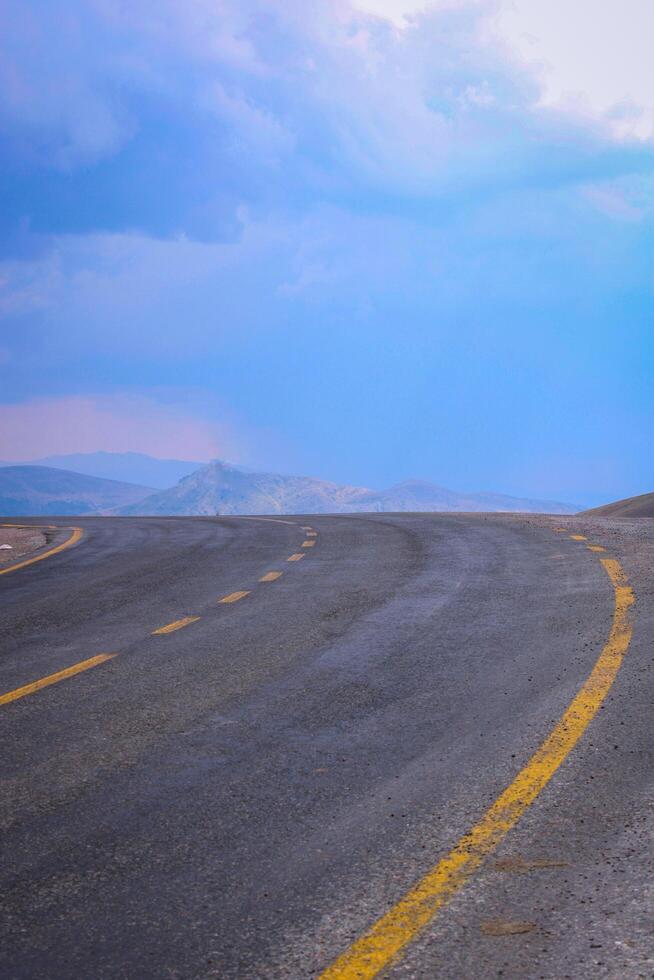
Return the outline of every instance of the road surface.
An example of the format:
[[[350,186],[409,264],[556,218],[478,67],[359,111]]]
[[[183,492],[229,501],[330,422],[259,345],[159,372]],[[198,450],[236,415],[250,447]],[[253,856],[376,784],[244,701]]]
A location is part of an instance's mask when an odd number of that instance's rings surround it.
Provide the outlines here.
[[[229,518],[74,519],[84,534],[67,548],[69,518],[50,537],[56,554],[0,577],[0,736],[2,740],[0,974],[4,978],[292,978],[315,977],[541,978],[654,977],[653,845],[654,841],[654,619],[653,524],[570,518],[404,514],[271,519]],[[365,938],[377,927],[372,959]],[[415,887],[427,889],[416,913]]]

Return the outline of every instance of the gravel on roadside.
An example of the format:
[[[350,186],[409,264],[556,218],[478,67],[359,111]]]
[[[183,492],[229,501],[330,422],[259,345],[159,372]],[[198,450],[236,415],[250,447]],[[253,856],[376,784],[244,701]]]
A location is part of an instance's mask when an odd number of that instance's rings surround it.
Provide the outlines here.
[[[16,560],[40,549],[46,546],[47,540],[45,535],[39,528],[0,527],[0,567],[9,565]],[[9,547],[1,547],[3,545],[8,545]]]

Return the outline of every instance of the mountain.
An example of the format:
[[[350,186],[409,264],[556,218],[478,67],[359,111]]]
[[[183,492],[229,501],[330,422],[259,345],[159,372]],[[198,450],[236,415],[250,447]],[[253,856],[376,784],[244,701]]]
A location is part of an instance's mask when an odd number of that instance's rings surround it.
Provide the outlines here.
[[[424,481],[407,481],[381,492],[304,477],[286,476],[278,474],[250,472],[215,460],[182,480],[175,487],[154,494],[141,501],[121,508],[119,512],[125,515],[195,515],[327,513],[420,511],[477,511],[572,513],[579,509],[573,506],[554,502],[517,498],[491,493],[459,494]]]
[[[122,508],[120,514],[166,514],[189,515],[291,513],[329,513],[363,509],[355,505],[371,492],[363,488],[343,486],[316,479],[250,472],[215,460],[184,479],[173,488],[157,493],[137,504]]]
[[[152,494],[154,488],[94,477],[49,467],[26,465],[0,467],[0,512],[3,516],[54,515],[77,515],[101,512],[133,504]]]
[[[162,489],[174,486],[179,480],[200,468],[204,463],[171,459],[158,459],[145,454],[132,452],[116,453],[100,451],[100,452],[52,456],[23,463],[0,463],[0,467],[21,465],[42,466],[71,471],[92,476],[150,487],[156,489]]]
[[[583,511],[584,516],[628,517],[633,518],[645,517],[654,518],[654,493],[648,493],[621,500],[598,507]]]
[[[204,465],[175,460],[158,460],[143,454],[99,452],[47,458],[58,465],[22,464],[0,464],[0,513],[8,515],[117,513],[127,515],[178,515],[387,512],[415,511],[524,512],[574,513],[578,508],[572,505],[485,493],[459,493],[421,480],[408,480],[382,491],[333,483],[312,478],[253,472],[219,461]],[[124,480],[109,479],[86,472],[82,468],[106,472],[150,475],[147,485]],[[65,460],[81,468],[76,471],[64,469],[61,465]],[[181,478],[173,487],[168,484],[180,472]]]
[[[469,493],[459,493],[422,480],[407,480],[379,493],[370,492],[369,503],[376,505],[369,508],[380,511],[399,512],[406,511],[497,512],[572,513],[579,509],[573,505],[547,500],[538,500],[485,492]]]

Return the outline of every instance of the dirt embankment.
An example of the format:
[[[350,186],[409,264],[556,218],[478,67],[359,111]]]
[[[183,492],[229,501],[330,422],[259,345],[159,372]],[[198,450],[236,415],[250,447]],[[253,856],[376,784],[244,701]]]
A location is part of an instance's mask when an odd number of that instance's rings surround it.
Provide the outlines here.
[[[0,527],[0,567],[4,567],[25,556],[37,551],[45,546],[47,542],[45,534],[38,528]]]
[[[632,498],[628,498],[582,512],[581,516],[631,517],[645,517],[650,518],[654,517],[654,493],[647,493]]]

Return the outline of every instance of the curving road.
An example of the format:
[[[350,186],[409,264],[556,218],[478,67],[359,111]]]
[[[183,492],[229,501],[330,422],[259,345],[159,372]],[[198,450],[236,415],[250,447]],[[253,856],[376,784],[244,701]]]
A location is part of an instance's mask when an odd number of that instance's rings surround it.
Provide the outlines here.
[[[373,976],[361,958],[344,959],[383,914],[398,909],[405,935],[398,955],[385,955],[379,974],[390,977],[654,977],[651,856],[654,837],[653,663],[654,523],[477,515],[404,515],[295,518],[80,518],[81,543],[0,578],[0,737],[2,741],[0,974],[4,978],[288,978]],[[441,895],[419,928],[401,902],[462,840],[530,764],[603,655],[611,664],[606,696],[590,692],[589,724],[533,800],[519,799],[512,824],[476,859],[478,844],[465,839],[465,880]],[[631,585],[637,598],[616,634],[616,603]],[[604,562],[618,559],[622,579],[613,581]],[[387,928],[377,947],[389,951],[393,941]],[[53,548],[71,532],[52,532]]]

